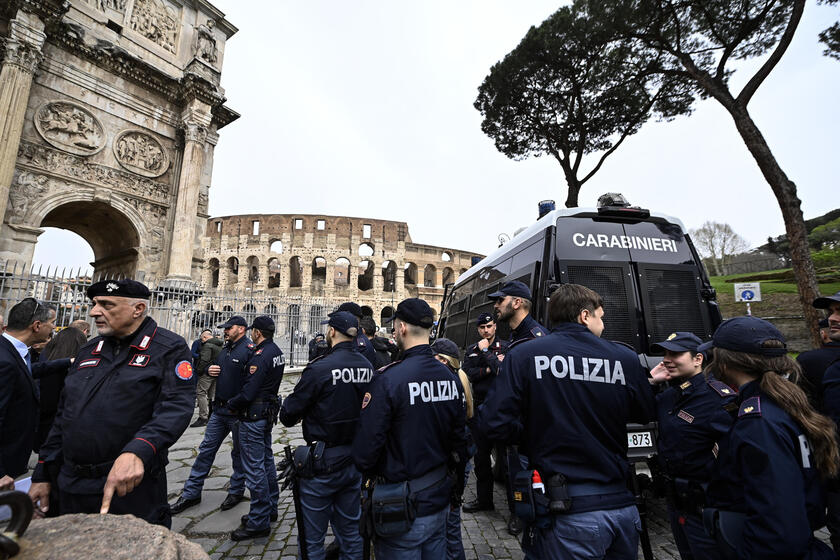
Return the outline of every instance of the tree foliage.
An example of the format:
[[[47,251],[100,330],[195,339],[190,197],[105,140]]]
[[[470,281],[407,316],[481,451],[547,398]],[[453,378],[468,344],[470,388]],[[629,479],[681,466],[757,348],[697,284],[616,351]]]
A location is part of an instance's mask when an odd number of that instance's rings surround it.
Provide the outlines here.
[[[568,187],[567,207],[577,207],[580,188],[598,171],[606,158],[653,116],[664,120],[690,112],[694,96],[686,79],[661,73],[659,58],[637,50],[635,45],[616,39],[614,31],[590,15],[580,3],[561,8],[538,27],[532,27],[517,47],[492,69],[480,87],[475,106],[483,115],[482,130],[493,139],[498,150],[514,160],[550,155],[561,164]],[[583,155],[600,152],[595,164],[585,172],[582,168]]]
[[[693,241],[700,254],[712,265],[715,275],[719,276],[726,274],[725,267],[733,256],[748,250],[748,243],[732,229],[729,224],[710,221],[705,221],[700,228],[695,229],[690,232]]]
[[[840,22],[836,22],[831,26],[819,34],[819,39],[827,46],[823,53],[826,55],[840,60]],[[834,5],[838,3],[837,0],[824,0],[819,3]]]

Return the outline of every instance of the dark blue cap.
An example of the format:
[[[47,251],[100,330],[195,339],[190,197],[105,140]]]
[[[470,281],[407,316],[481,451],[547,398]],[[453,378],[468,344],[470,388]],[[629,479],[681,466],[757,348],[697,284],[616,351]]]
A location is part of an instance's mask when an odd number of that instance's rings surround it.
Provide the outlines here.
[[[675,332],[668,336],[666,340],[661,342],[655,343],[650,346],[650,351],[664,354],[665,351],[680,352],[697,352],[697,348],[702,344],[702,340],[691,332]]]
[[[431,348],[434,354],[439,354],[455,358],[460,360],[459,351],[458,346],[451,340],[447,338],[438,338],[431,344]]]
[[[495,321],[493,315],[486,313],[480,313],[475,324],[479,326]]]
[[[772,324],[765,320],[750,316],[743,316],[729,319],[720,324],[714,334],[712,341],[707,342],[698,347],[697,351],[705,353],[712,348],[721,348],[738,352],[767,356],[784,356],[787,351],[786,344],[783,348],[763,347],[764,343],[769,340],[776,340],[786,343],[785,339],[781,332]]]
[[[513,296],[531,300],[532,297],[530,289],[523,282],[517,281],[513,281],[503,284],[498,291],[488,295],[488,299],[494,299],[503,298],[507,296]]]
[[[395,317],[407,323],[425,328],[431,328],[434,324],[434,312],[425,300],[418,298],[408,298],[399,303],[394,314],[388,322],[392,322]]]
[[[359,323],[358,318],[350,312],[346,311],[336,311],[329,314],[327,320],[321,322],[321,324],[326,324],[344,334],[350,337],[356,337],[358,333]]]
[[[88,287],[86,292],[89,299],[100,296],[125,297],[131,298],[144,299],[150,298],[151,293],[147,286],[137,281],[130,279],[122,279],[118,280],[105,280],[97,282]]]
[[[838,292],[831,296],[826,296],[815,299],[813,303],[813,307],[820,309],[828,309],[831,305],[836,303],[840,303],[840,292]]]
[[[266,331],[275,332],[275,322],[268,316],[263,316],[259,316],[254,319],[252,324],[249,328],[253,329],[255,328],[261,331]]]
[[[223,324],[219,325],[218,328],[226,329],[232,326],[242,326],[247,328],[247,323],[243,317],[239,316],[233,316]]]
[[[345,302],[340,305],[335,311],[348,312],[358,318],[362,318],[362,310],[360,306],[354,302]]]

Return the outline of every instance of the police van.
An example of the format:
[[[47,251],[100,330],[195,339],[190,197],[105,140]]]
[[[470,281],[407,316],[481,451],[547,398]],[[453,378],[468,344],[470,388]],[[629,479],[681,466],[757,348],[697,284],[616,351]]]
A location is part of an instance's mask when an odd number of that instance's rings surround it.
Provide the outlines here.
[[[692,332],[705,341],[710,339],[721,318],[713,289],[690,238],[679,219],[629,205],[621,194],[611,193],[600,197],[596,208],[554,209],[551,201],[540,203],[540,217],[536,222],[462,274],[456,283],[446,287],[437,333],[454,341],[462,350],[478,340],[476,321],[479,314],[486,312],[493,314],[493,302],[486,297],[506,281],[519,280],[529,286],[533,295],[531,315],[550,329],[546,304],[553,290],[558,284],[575,283],[590,287],[604,299],[604,338],[624,343],[633,347],[649,370],[660,361],[661,357],[649,357],[650,344],[664,340],[674,331]],[[498,324],[497,335],[505,340],[509,335],[506,325]]]

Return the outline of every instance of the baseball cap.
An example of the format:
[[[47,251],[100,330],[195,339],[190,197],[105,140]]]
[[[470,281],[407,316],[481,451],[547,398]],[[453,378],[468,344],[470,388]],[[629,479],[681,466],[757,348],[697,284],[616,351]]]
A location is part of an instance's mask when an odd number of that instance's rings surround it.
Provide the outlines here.
[[[775,326],[767,321],[756,317],[748,316],[730,318],[720,324],[714,334],[712,340],[703,344],[697,348],[698,352],[706,352],[712,348],[721,348],[734,351],[766,356],[784,356],[787,351],[786,344],[781,348],[762,346],[767,340],[778,340],[785,344],[785,338]]]
[[[358,318],[348,311],[334,311],[328,315],[328,319],[320,323],[325,324],[350,337],[356,337],[358,333]]]
[[[518,297],[530,300],[533,298],[530,289],[522,281],[512,281],[503,284],[499,290],[488,295],[488,299],[496,299],[511,296]]]
[[[840,303],[840,291],[831,296],[825,296],[817,298],[813,301],[813,307],[820,309],[827,309],[834,303]]]
[[[457,359],[459,359],[459,350],[456,344],[451,340],[447,338],[438,338],[431,344],[431,348],[434,354],[439,354]]]
[[[480,313],[477,318],[476,325],[479,326],[495,321],[494,317],[488,313]]]
[[[425,300],[418,298],[408,298],[399,303],[395,312],[388,322],[392,322],[394,318],[398,318],[407,323],[426,328],[431,328],[434,324],[434,313],[431,308]]]
[[[248,328],[253,329],[255,328],[261,331],[266,331],[275,332],[275,324],[273,320],[268,316],[258,316],[253,320],[252,325]]]
[[[226,329],[232,326],[242,326],[247,328],[247,323],[243,317],[239,316],[233,316],[223,324],[217,326],[219,327],[217,328]]]
[[[106,296],[125,297],[143,299],[150,299],[151,293],[147,286],[137,281],[130,279],[121,279],[119,280],[105,280],[97,282],[88,287],[86,291],[88,298],[92,299],[98,296]]]
[[[353,302],[345,302],[340,305],[335,311],[348,312],[358,318],[362,318],[362,309],[357,303]]]
[[[664,341],[655,343],[650,346],[650,351],[658,353],[665,353],[665,351],[680,352],[687,352],[685,351],[697,352],[697,348],[702,344],[702,340],[691,332],[674,332]]]

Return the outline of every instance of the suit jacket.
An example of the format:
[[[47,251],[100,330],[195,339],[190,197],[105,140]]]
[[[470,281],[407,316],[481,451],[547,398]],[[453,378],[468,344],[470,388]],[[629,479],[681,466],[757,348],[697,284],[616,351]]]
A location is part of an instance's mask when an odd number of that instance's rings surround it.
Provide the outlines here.
[[[11,342],[0,335],[0,478],[7,475],[16,477],[26,472],[29,458],[32,451],[39,420],[39,392],[32,375],[30,375],[25,362]],[[33,365],[34,376],[39,377],[52,374],[68,368],[70,364],[69,358]]]

